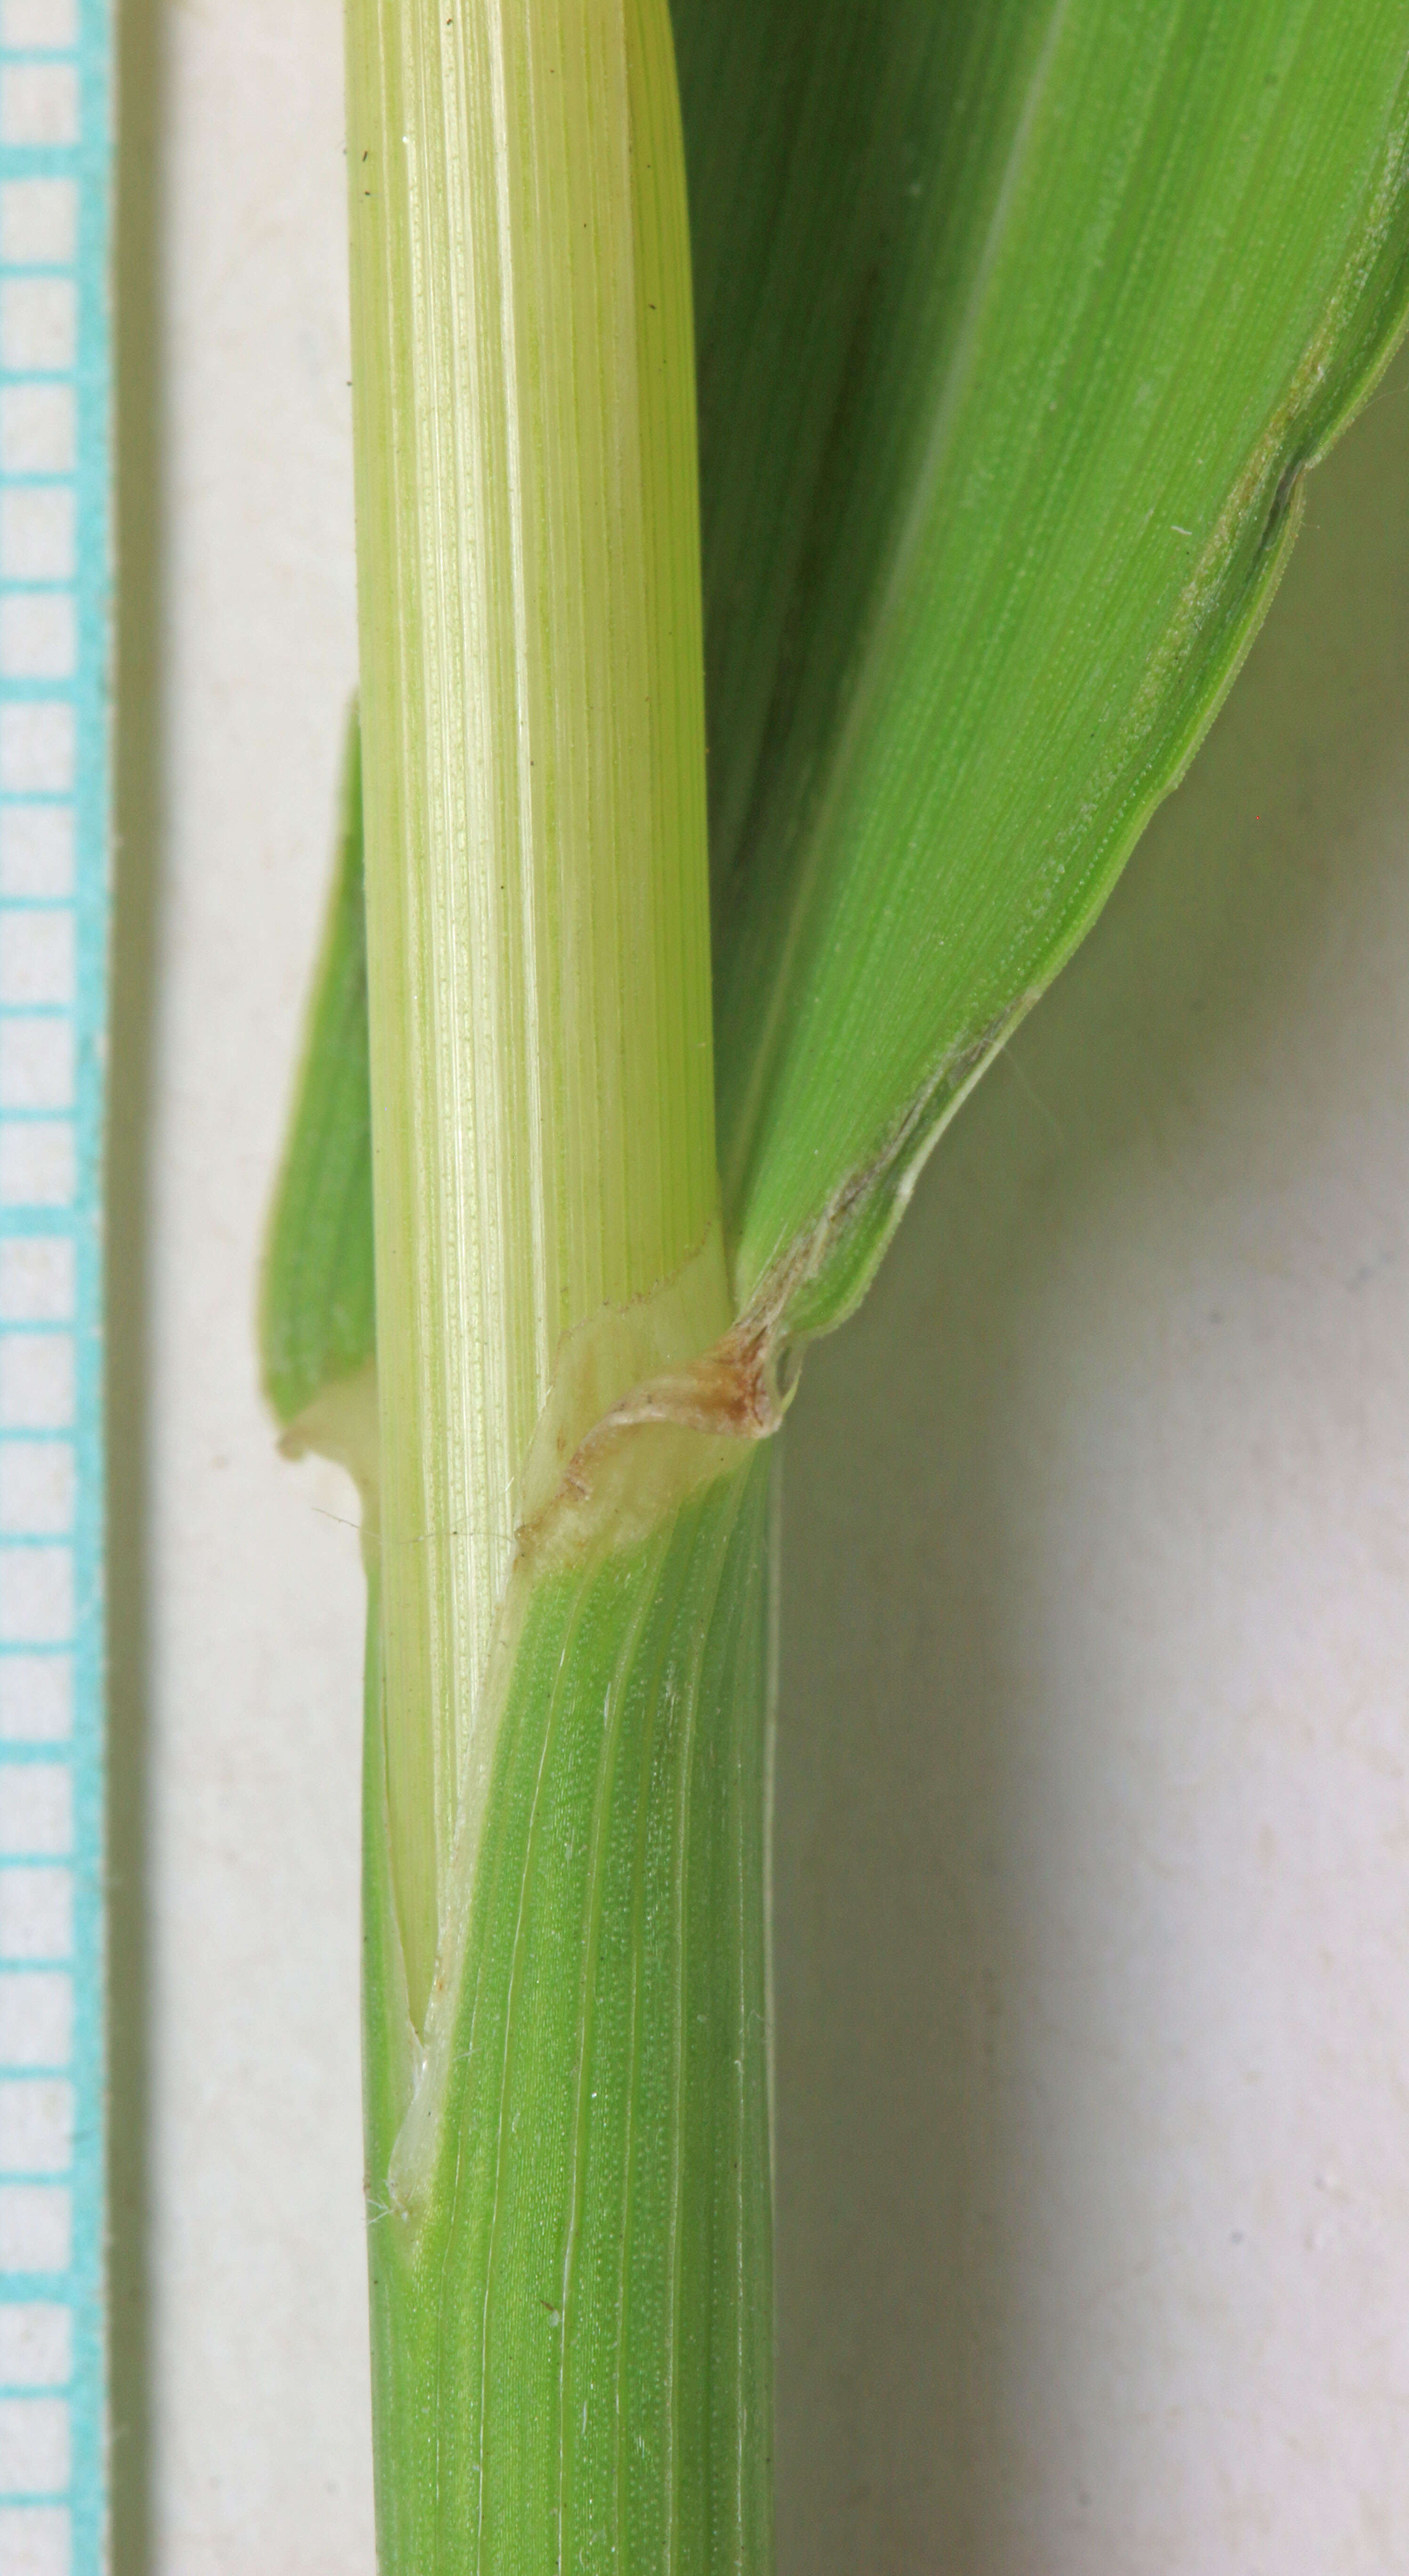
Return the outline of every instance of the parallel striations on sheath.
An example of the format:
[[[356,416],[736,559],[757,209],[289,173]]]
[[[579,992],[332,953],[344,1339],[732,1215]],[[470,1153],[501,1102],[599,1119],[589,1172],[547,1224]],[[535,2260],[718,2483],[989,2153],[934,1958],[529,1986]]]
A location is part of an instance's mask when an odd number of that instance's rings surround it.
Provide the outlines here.
[[[414,2011],[425,2003],[474,1703],[510,1561],[518,1480],[564,1336],[607,1303],[621,1308],[679,1270],[716,1216],[693,357],[683,162],[666,0],[349,0],[349,155],[383,1531],[383,1606],[393,1841]]]

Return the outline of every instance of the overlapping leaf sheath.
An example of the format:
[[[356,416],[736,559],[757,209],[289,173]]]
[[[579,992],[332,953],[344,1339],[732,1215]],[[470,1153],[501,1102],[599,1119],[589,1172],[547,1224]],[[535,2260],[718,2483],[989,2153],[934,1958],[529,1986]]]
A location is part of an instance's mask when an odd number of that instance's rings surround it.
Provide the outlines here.
[[[369,2152],[380,2556],[388,2575],[569,2568],[765,2569],[771,2562],[772,2303],[763,1893],[768,1676],[769,1456],[753,1448],[673,1511],[652,1538],[534,1592],[504,1703],[451,2020],[453,2061],[420,2162],[396,2155],[398,2117],[385,2024],[397,2012],[398,1968],[387,1905],[379,1712],[369,1711],[367,1821]]]
[[[354,421],[383,1547],[383,1636],[390,1699],[389,1790],[394,1867],[413,2012],[423,2008],[440,1939],[440,1891],[458,1825],[480,1681],[512,1554],[522,1470],[568,1334],[648,1297],[700,1252],[716,1216],[698,519],[688,234],[667,0],[348,0],[347,29]],[[700,1348],[730,1321],[716,1233],[716,1286]],[[596,1376],[602,1406],[626,1391]]]

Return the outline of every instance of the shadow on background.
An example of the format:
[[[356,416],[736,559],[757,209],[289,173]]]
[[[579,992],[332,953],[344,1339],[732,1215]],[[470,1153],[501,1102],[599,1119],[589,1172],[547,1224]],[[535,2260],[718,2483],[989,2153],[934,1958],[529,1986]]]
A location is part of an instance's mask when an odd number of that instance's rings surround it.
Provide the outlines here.
[[[153,1019],[162,833],[162,532],[159,517],[163,376],[159,323],[163,94],[160,0],[120,0],[117,23],[120,132],[115,211],[116,597],[115,865],[107,1196],[107,1351],[109,1730],[108,1817],[110,2030],[110,2254],[112,2562],[116,2576],[149,2576],[151,2520],[148,2249],[149,1985],[147,1870],[149,1195]]]
[[[1035,1921],[1012,1863],[1017,1739],[1003,1681],[1002,1639],[1020,1611],[1024,1429],[1014,1361],[1066,1236],[1115,1202],[1132,1167],[1179,1194],[1183,1149],[1247,1078],[1267,1084],[1311,1004],[1332,1011],[1343,918],[1356,907],[1356,836],[1336,821],[1372,801],[1409,735],[1409,371],[1401,362],[1347,442],[1309,485],[1307,525],[1266,631],[1193,774],[1155,822],[1095,935],[943,1141],[877,1289],[857,1322],[809,1358],[788,1438],[775,1914],[778,2035],[779,2564],[783,2576],[1007,2576],[1030,2559],[1011,2522],[1011,2459],[1004,2456],[1004,2308],[1024,2218],[999,2069],[1008,2004],[1003,1965]],[[1288,1100],[1278,1147],[1296,1168],[1306,1100]]]

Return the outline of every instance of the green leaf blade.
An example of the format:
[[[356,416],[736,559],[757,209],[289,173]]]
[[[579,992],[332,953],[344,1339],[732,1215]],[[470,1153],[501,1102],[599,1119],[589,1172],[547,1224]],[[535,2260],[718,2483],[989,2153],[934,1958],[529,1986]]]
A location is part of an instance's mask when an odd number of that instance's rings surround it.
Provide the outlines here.
[[[1409,15],[1401,0],[1307,0],[1228,13],[1206,0],[1152,0],[1118,13],[1092,0],[971,12],[939,29],[918,7],[835,13],[801,121],[825,129],[816,83],[834,84],[833,166],[787,165],[813,212],[792,214],[791,338],[766,349],[774,373],[818,371],[795,405],[830,418],[830,441],[793,448],[768,406],[711,434],[710,384],[750,365],[775,285],[742,275],[729,301],[702,282],[703,477],[716,845],[716,977],[721,1159],[740,1299],[790,1261],[802,1270],[790,1321],[805,1330],[837,1320],[870,1276],[914,1163],[984,1059],[1089,926],[1152,806],[1185,766],[1266,607],[1292,529],[1297,478],[1349,416],[1395,342],[1409,289],[1404,74]],[[697,26],[681,40],[688,136],[721,116],[721,84],[767,79],[743,41],[711,54]],[[741,269],[759,229],[750,203],[702,212],[702,258]],[[787,519],[787,544],[730,550],[743,484]],[[862,218],[843,288],[822,275],[834,257],[837,158]],[[750,672],[747,722],[732,716],[738,638],[770,638]],[[865,19],[882,70],[857,83],[853,34]],[[806,317],[821,294],[833,317],[824,349]],[[708,187],[712,162],[697,142],[692,177]],[[796,14],[777,0],[773,25],[784,41]]]

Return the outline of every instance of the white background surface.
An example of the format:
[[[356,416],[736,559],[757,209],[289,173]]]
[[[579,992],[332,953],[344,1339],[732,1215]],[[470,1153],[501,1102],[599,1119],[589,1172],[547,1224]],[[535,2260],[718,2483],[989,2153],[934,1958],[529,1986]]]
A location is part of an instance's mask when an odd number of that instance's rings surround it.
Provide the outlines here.
[[[1308,533],[1241,687],[1187,786],[1157,821],[1098,934],[951,1132],[870,1307],[809,1366],[789,1435],[778,1865],[781,2576],[1392,2576],[1409,2564],[1409,1262],[1409,373],[1403,369],[1310,495]],[[361,1581],[333,1471],[282,1467],[257,1398],[251,1317],[255,1263],[328,865],[340,731],[354,667],[338,11],[332,0],[188,0],[129,29],[127,797],[115,1207],[118,1763],[120,2576],[351,2576],[372,2569],[360,2209],[355,1906]]]

